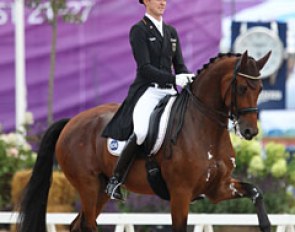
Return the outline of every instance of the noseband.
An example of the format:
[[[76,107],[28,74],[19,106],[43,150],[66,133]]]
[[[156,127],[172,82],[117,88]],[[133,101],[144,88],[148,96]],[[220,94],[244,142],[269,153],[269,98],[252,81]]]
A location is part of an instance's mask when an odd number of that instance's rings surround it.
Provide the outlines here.
[[[229,116],[227,113],[209,108],[196,96],[193,94],[190,88],[192,86],[188,85],[187,85],[185,89],[189,94],[191,96],[193,101],[197,106],[200,111],[214,120],[221,126],[227,128],[228,125],[220,118],[228,118],[232,120],[235,128],[236,128],[240,116],[249,113],[256,113],[258,112],[258,108],[256,107],[238,108],[237,87],[237,76],[240,76],[249,79],[255,80],[259,80],[261,76],[253,76],[241,73],[239,71],[241,63],[241,59],[237,59],[234,69],[233,76],[230,87],[231,89],[231,106]]]

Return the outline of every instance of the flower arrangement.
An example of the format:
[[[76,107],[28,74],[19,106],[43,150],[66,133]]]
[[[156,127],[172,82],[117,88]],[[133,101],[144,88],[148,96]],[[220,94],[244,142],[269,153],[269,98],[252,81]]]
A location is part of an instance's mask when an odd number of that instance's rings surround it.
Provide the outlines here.
[[[11,198],[10,194],[11,190],[11,181],[13,176],[16,171],[32,167],[35,161],[37,155],[32,149],[31,145],[27,141],[25,136],[21,131],[11,132],[6,134],[0,129],[0,190],[1,188],[0,197],[0,209],[7,209],[11,208]],[[24,124],[25,128],[27,128],[34,123],[33,115],[29,111],[26,115],[26,119]]]

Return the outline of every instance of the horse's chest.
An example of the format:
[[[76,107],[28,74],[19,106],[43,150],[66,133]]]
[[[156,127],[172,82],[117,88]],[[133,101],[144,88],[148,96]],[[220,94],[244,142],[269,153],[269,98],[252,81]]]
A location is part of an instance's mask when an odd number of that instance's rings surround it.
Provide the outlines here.
[[[219,160],[215,159],[212,158],[212,159],[208,161],[207,165],[204,171],[203,180],[204,181],[206,186],[209,187],[218,183],[223,179],[228,176],[230,176],[233,168],[225,163],[223,160]]]

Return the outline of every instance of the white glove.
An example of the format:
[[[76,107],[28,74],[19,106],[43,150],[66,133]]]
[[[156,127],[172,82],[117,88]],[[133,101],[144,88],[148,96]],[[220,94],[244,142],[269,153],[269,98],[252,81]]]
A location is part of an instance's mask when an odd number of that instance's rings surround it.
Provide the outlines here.
[[[177,74],[176,77],[176,85],[177,85],[183,88],[183,87],[192,82],[195,77],[195,74],[189,74],[183,73],[181,74]]]

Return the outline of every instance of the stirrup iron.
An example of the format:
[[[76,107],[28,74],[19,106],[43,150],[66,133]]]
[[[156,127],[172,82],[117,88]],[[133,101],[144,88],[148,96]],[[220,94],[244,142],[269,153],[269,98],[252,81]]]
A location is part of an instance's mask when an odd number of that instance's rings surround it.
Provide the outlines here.
[[[119,189],[122,184],[123,183],[119,182],[116,178],[115,180],[110,180],[110,181],[107,186],[105,191],[106,193],[110,198],[111,199],[120,200],[125,201],[125,200],[122,193],[121,194],[121,190]]]
[[[123,197],[122,195],[122,198],[122,199],[115,198],[114,195],[115,194],[117,189],[123,184],[119,182],[118,182],[113,189],[111,193],[108,193],[110,197],[110,199],[119,200],[124,200]],[[121,196],[122,194],[120,191]]]

